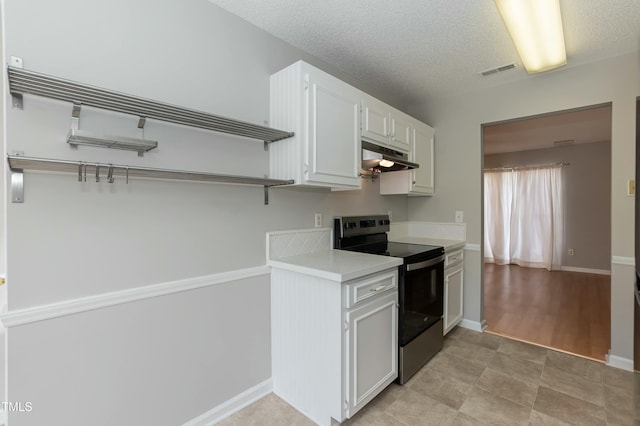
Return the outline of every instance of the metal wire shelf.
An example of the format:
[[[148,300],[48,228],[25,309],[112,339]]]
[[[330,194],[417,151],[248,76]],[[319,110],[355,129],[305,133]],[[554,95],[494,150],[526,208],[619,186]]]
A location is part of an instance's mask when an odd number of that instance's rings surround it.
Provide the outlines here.
[[[19,68],[8,66],[9,89],[13,97],[13,106],[20,109],[22,105],[22,94],[31,94],[122,113],[136,115],[152,119],[255,139],[269,143],[294,136],[293,132],[288,132],[216,115],[143,98],[67,80]]]

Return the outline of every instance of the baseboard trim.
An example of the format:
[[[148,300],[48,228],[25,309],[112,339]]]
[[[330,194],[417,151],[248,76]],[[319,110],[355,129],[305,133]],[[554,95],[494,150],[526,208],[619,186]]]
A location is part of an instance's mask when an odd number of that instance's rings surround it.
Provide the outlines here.
[[[170,294],[216,285],[269,274],[271,269],[267,265],[175,281],[150,285],[74,299],[38,306],[4,312],[0,314],[0,319],[5,327],[12,327],[88,311]]]
[[[631,257],[616,256],[612,256],[612,264],[630,266],[635,266],[635,258]]]
[[[592,274],[605,275],[611,275],[611,271],[609,270],[595,269],[586,268],[574,267],[566,266],[562,266],[561,269],[562,271],[571,272],[588,273]]]
[[[269,379],[249,389],[193,419],[183,424],[183,426],[210,426],[219,422],[237,412],[256,401],[271,393],[273,389],[272,379]]]
[[[620,357],[621,356],[611,355],[610,353],[606,355],[606,365],[624,370],[633,372],[634,370],[633,360],[631,359]]]
[[[486,322],[486,321],[479,322],[466,319],[462,319],[458,325],[460,327],[476,331],[481,332],[487,327]]]

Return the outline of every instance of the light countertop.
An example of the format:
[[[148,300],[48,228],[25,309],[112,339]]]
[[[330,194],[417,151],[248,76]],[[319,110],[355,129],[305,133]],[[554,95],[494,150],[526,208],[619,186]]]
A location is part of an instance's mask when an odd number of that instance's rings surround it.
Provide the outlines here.
[[[268,260],[267,265],[273,267],[339,282],[347,281],[399,266],[403,263],[402,259],[393,257],[330,249],[317,252],[280,258]]]
[[[441,246],[448,252],[457,249],[465,247],[465,241],[459,240],[455,240],[432,238],[419,237],[401,236],[397,236],[389,236],[389,241],[402,243]]]

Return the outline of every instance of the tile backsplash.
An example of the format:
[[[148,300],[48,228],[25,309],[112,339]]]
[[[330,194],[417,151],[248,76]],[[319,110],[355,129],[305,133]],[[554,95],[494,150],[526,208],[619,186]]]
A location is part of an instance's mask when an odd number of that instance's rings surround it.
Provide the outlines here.
[[[332,249],[332,228],[314,228],[312,229],[277,231],[267,233],[267,258],[268,260],[310,253]]]

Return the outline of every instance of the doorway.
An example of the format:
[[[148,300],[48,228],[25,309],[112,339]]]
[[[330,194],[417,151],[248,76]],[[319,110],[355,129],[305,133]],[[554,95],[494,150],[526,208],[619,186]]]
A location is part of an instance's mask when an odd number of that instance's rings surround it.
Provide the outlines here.
[[[491,179],[483,177],[483,192],[484,314],[488,332],[574,354],[604,362],[610,346],[611,175],[611,103],[483,125],[483,161],[485,173],[493,173]],[[540,242],[532,229],[549,229],[536,221],[550,222],[545,209],[537,209],[538,205],[549,197],[540,198],[532,204],[537,186],[529,182],[523,185],[527,170],[541,170],[547,168],[559,168],[561,187],[556,187],[551,193],[563,192],[556,202],[562,206],[562,214],[553,218],[557,249],[552,262],[541,262],[534,246],[545,246],[546,242]],[[501,196],[502,200],[495,203],[496,191],[485,186],[496,181],[495,173],[504,174],[505,182],[520,181],[518,185],[501,187],[500,191],[514,191],[510,196]],[[513,205],[513,212],[525,211],[524,220],[512,212],[499,211],[504,221],[494,221],[496,205],[506,211]],[[501,240],[496,246],[495,235]]]

